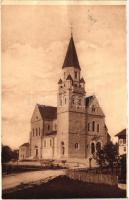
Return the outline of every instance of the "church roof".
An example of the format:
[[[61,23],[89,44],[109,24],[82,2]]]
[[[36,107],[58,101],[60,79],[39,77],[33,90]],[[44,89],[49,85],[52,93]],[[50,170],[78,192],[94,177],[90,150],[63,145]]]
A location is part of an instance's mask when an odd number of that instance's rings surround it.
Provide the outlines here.
[[[86,97],[85,102],[86,100],[86,106],[89,106],[90,101],[95,97],[93,96],[88,96],[90,97]]]
[[[122,137],[120,136],[125,136],[126,138],[126,129],[123,129],[123,130],[116,134],[115,136]]]
[[[57,107],[43,105],[37,104],[39,109],[39,111],[43,119],[52,120],[52,119],[56,119],[57,117]]]
[[[73,67],[80,69],[80,67],[77,55],[76,50],[74,43],[73,37],[71,37],[67,51],[65,58],[64,63],[62,68],[74,66]]]
[[[73,81],[73,80],[70,74],[69,74],[67,78],[66,79],[66,80],[70,80]]]

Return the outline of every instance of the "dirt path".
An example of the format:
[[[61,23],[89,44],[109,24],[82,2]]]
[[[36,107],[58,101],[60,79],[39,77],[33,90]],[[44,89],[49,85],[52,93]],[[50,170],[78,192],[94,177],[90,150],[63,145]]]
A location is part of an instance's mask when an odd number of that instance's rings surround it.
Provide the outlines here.
[[[47,178],[51,176],[56,177],[60,175],[64,175],[65,173],[65,171],[63,170],[47,170],[45,171],[36,171],[20,173],[18,174],[14,174],[8,175],[2,178],[2,188],[3,190],[12,188],[17,186],[21,184],[21,183],[25,183],[25,184],[27,183],[39,181]]]

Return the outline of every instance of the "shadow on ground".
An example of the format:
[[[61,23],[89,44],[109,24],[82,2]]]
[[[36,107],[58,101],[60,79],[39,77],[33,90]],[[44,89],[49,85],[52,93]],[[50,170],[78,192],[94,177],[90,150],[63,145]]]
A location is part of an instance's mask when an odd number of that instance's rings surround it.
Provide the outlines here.
[[[126,191],[113,186],[106,185],[102,184],[84,183],[79,181],[72,180],[65,176],[60,176],[46,183],[40,184],[41,185],[36,185],[30,188],[24,188],[20,190],[16,191],[4,192],[3,193],[2,197],[5,199],[50,199],[73,198],[115,198],[126,197]]]

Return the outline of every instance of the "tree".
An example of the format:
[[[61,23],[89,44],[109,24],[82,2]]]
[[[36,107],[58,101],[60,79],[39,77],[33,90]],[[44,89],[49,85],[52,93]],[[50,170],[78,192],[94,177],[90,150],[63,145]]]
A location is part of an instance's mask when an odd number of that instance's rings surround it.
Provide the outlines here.
[[[12,149],[8,146],[6,146],[2,145],[2,163],[4,163],[8,162],[12,159],[13,155]]]
[[[111,167],[113,170],[113,164],[116,160],[117,162],[117,157],[118,153],[117,149],[117,145],[115,145],[111,142],[107,144],[106,144],[103,148],[97,151],[96,156],[96,160],[100,167],[107,166]]]

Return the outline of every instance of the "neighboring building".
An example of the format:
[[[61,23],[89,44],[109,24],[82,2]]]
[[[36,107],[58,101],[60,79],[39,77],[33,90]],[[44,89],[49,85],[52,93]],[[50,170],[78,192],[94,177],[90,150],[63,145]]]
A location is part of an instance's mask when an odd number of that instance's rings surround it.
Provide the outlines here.
[[[43,159],[85,159],[90,157],[100,148],[107,143],[110,139],[105,123],[105,116],[102,110],[96,97],[92,96],[86,97],[85,85],[85,81],[81,76],[81,70],[78,59],[74,43],[72,36],[70,41],[64,62],[62,69],[62,76],[58,82],[57,107],[36,104],[31,120],[30,143],[30,157],[36,159],[34,158]]]
[[[25,143],[19,147],[19,160],[23,160],[27,159],[30,155],[29,147],[29,143]]]
[[[114,136],[117,136],[118,138],[118,147],[119,155],[122,155],[127,153],[127,149],[126,138],[126,129],[123,129],[123,130],[119,132],[119,133]]]

